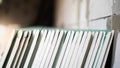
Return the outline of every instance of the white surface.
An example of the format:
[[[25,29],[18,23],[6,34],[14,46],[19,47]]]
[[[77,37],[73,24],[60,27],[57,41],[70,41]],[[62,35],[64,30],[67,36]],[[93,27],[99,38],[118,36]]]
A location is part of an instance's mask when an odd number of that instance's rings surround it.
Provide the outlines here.
[[[101,19],[89,22],[89,29],[107,29],[107,23],[108,19],[107,18],[105,19]]]
[[[64,44],[61,46],[63,46],[61,51],[60,54],[60,55],[57,62],[56,68],[59,68],[62,62],[62,60],[64,56],[67,46],[68,43],[71,36],[71,32],[70,30],[67,34]]]
[[[66,64],[68,60],[68,56],[71,46],[72,48],[71,43],[73,42],[74,34],[76,32],[72,31],[71,34],[70,39],[69,37],[69,42],[68,42],[66,50],[64,54],[64,56],[62,60],[61,66],[59,67],[63,68],[67,68],[65,67],[66,65],[64,64]]]
[[[96,67],[96,68],[101,68],[99,66],[101,66],[100,61],[102,61],[103,57],[105,53],[104,53],[104,50],[106,50],[106,47],[107,45],[104,45],[105,43],[108,43],[109,40],[108,38],[109,38],[109,36],[107,36],[107,39],[106,38],[105,32],[103,32],[103,35],[101,39],[101,42],[94,61],[93,68],[95,68]],[[100,57],[102,56],[102,58],[100,59]],[[103,53],[101,54],[101,53]],[[108,35],[108,34],[107,34]],[[97,66],[97,67],[96,66]]]
[[[68,55],[66,62],[66,68],[68,68],[70,66],[70,62],[75,48],[76,46],[77,40],[79,40],[81,39],[78,39],[79,35],[79,32],[76,32],[72,43],[71,46],[71,48]]]
[[[32,32],[30,30],[29,33],[27,34],[29,34],[25,43],[24,48],[22,51],[19,61],[17,67],[20,67],[20,65],[22,61],[24,54],[27,48],[27,46],[32,35]]]
[[[57,3],[56,16],[56,20],[57,26],[60,26],[58,27],[62,26],[66,27],[70,27],[70,25],[75,25],[73,24],[78,23],[78,19],[77,21],[78,17],[77,13],[78,14],[77,12],[79,11],[77,11],[78,9],[77,5],[78,7],[78,1],[76,0],[58,0]]]
[[[11,36],[9,40],[7,48],[6,48],[4,53],[2,57],[0,59],[0,68],[2,68],[3,65],[8,53],[13,41],[15,34],[16,36],[16,31],[14,29],[13,32],[12,31]]]
[[[80,31],[79,36],[77,40],[73,54],[71,58],[70,65],[69,63],[69,68],[73,68],[75,66],[73,65],[77,55],[77,53],[79,49],[79,44],[81,44],[83,33],[84,35],[83,31]]]
[[[87,37],[84,45],[82,49],[81,54],[79,57],[77,68],[82,67],[83,62],[85,61],[84,58],[86,55],[87,51],[88,52],[87,48],[88,50],[89,46],[92,46],[90,44],[92,39],[90,38],[92,38],[91,33],[92,32],[88,32],[88,36]]]
[[[112,0],[90,0],[90,8],[89,6],[90,12],[89,10],[90,14],[90,20],[93,19],[95,19],[107,16],[112,15],[112,7],[113,3]]]
[[[21,40],[21,42],[18,49],[16,50],[18,50],[17,53],[16,58],[15,56],[15,61],[13,63],[13,68],[15,68],[16,64],[17,66],[17,60],[18,62],[20,55],[21,57],[21,53],[23,50],[23,46],[24,46],[28,35],[28,31],[25,31],[23,34],[23,36]]]
[[[39,67],[39,61],[41,60],[37,60],[40,58],[41,51],[43,46],[42,45],[44,44],[47,34],[47,30],[42,30],[41,33],[41,40],[39,45],[38,50],[36,53],[36,55],[33,62],[32,67],[32,68]]]
[[[56,45],[58,36],[59,34],[59,30],[56,30],[55,33],[53,40],[51,45],[50,50],[45,62],[44,68],[47,68],[51,59],[53,55],[54,50]]]
[[[58,37],[56,45],[54,49],[54,51],[51,59],[48,67],[51,68],[52,68],[52,66],[54,62],[55,57],[57,53],[60,43],[64,34],[67,34],[63,31],[60,31],[59,37]]]
[[[103,34],[103,32],[100,32],[100,33],[97,40],[94,50],[94,51],[91,58],[88,68],[91,68],[93,65],[96,55],[100,45]]]
[[[27,58],[25,62],[24,67],[27,68],[29,64],[29,62],[32,56],[34,49],[36,45],[37,40],[39,35],[39,30],[34,30],[33,32],[34,36],[30,49],[29,54],[28,52]]]
[[[90,62],[92,56],[93,50],[94,52],[95,44],[96,44],[98,35],[99,35],[98,32],[96,32],[94,37],[93,40],[93,41],[90,48],[87,59],[86,60],[84,68],[88,68],[88,66]]]
[[[77,53],[76,58],[73,65],[75,68],[77,67],[77,63],[80,55],[81,55],[82,49],[84,45],[88,34],[87,31],[85,31],[81,42],[78,48],[79,48]]]
[[[54,30],[51,30],[51,34],[48,42],[46,46],[45,44],[46,48],[44,54],[44,58],[43,56],[40,68],[43,68],[45,64],[45,62],[47,58],[50,51],[51,46],[52,42],[55,32]],[[50,56],[49,55],[49,57],[50,57]]]
[[[111,45],[113,42],[114,31],[111,32],[112,34],[110,38],[108,46],[106,50],[105,57],[103,58],[102,67],[106,67],[105,66],[107,59],[110,49]]]
[[[117,41],[116,45],[115,56],[113,67],[114,68],[119,68],[120,66],[120,33],[119,31],[118,35],[116,43]]]
[[[38,61],[39,65],[38,68],[40,67],[41,68],[42,64],[41,66],[42,61],[45,56],[44,55],[46,51],[47,46],[49,42],[52,32],[53,31],[49,30],[45,41],[42,48],[41,53],[39,57],[39,63]]]
[[[19,48],[20,40],[22,39],[23,31],[19,31],[17,37],[16,42],[15,40],[15,44],[12,51],[7,64],[6,67],[6,68],[10,68],[10,67],[12,63],[13,58],[14,60],[15,55],[17,52],[18,46]]]

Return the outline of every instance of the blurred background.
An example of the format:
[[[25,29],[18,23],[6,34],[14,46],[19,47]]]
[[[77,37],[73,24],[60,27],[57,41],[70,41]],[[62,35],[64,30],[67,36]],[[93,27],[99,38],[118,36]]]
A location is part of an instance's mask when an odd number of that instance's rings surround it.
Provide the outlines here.
[[[118,0],[0,0],[0,50],[1,48],[0,53],[1,56],[3,52],[2,52],[6,46],[7,43],[10,36],[10,34],[13,29],[16,29],[28,27],[39,26],[56,27],[74,29],[110,29],[119,30],[120,28],[120,1]]]

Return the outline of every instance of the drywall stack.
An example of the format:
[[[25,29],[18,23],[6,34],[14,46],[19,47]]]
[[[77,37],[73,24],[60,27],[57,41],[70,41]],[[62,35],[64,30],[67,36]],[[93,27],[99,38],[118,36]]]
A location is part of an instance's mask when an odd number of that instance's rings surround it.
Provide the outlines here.
[[[96,68],[105,67],[105,66],[109,52],[113,38],[114,34],[114,31],[110,30],[68,30],[64,29],[46,28],[40,28],[34,29],[28,28],[30,29],[25,29],[13,31],[13,33],[11,36],[10,43],[9,41],[8,46],[5,51],[1,59],[0,60],[0,67],[11,68],[9,67],[17,68],[19,67],[24,68],[31,68],[29,67],[36,68],[74,68],[84,67],[87,68],[92,68],[90,67]]]

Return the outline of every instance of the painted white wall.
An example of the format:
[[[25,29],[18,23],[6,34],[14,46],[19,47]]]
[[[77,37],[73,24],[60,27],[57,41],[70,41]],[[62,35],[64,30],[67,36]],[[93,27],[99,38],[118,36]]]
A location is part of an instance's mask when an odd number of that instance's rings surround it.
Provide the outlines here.
[[[56,23],[57,27],[63,27],[70,28],[75,26],[78,22],[77,18],[78,20],[77,16],[78,18],[77,11],[78,9],[77,4],[78,6],[77,0],[58,0],[57,4],[56,15],[56,21],[57,25]]]
[[[113,67],[111,68],[119,68],[120,66],[120,33],[119,31],[117,38],[118,39],[114,42],[116,42],[115,49],[114,60]]]
[[[89,22],[89,29],[99,29],[104,30],[102,29],[107,29],[107,23],[108,19],[107,18],[105,19],[101,19]]]
[[[76,28],[85,29],[120,29],[119,27],[120,23],[119,25],[120,20],[119,22],[120,7],[119,2],[120,4],[120,0],[58,0],[57,4],[56,19],[57,27],[71,28],[78,29]],[[110,17],[111,17],[111,19],[107,19]],[[114,15],[115,14],[117,15]]]
[[[57,5],[56,14],[56,26],[59,27],[70,28],[74,29],[78,28],[85,29],[88,27],[88,22],[87,24],[88,20],[88,7],[87,9],[88,5],[88,0],[58,0],[57,4],[56,7]]]
[[[95,19],[107,16],[112,15],[112,12],[113,0],[90,0],[89,13],[90,11],[90,20],[93,19]]]
[[[89,2],[88,0],[82,0],[79,7],[79,13],[78,11],[79,17],[79,27],[82,29],[88,29],[88,21],[89,17],[88,19],[89,15],[88,17],[89,8],[88,10]]]

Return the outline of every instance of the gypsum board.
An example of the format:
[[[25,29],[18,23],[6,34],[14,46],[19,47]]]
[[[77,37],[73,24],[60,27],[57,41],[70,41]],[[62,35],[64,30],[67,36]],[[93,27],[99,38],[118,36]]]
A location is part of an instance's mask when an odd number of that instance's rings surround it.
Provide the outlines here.
[[[95,61],[94,67],[103,67],[101,66],[102,64],[102,63],[105,53],[106,50],[110,40],[110,38],[112,35],[111,31],[110,33],[109,31],[106,36],[106,38],[104,44],[102,45],[97,57],[99,58],[96,58],[96,63]]]
[[[97,53],[100,46],[103,35],[103,32],[100,32],[98,38],[93,52],[92,55],[88,68],[89,66],[91,68],[92,67]]]
[[[23,31],[23,36],[21,40],[20,44],[17,50],[16,55],[13,60],[12,65],[11,67],[15,68],[16,65],[19,57],[20,55],[21,50],[22,51],[23,46],[26,41],[28,34],[28,32],[26,30],[24,33]]]
[[[88,55],[88,56],[85,63],[84,68],[88,68],[88,66],[90,62],[90,60],[92,56],[93,50],[94,52],[95,44],[96,44],[99,33],[97,32],[95,32],[95,37],[94,35],[93,41],[90,48]]]
[[[18,48],[21,41],[23,35],[23,31],[21,30],[17,32],[19,33],[18,34],[13,48],[11,54],[7,63],[6,68],[10,68],[13,60],[17,51]]]
[[[1,58],[0,63],[0,68],[5,67],[7,62],[5,61],[7,61],[12,49],[13,49],[14,44],[17,36],[17,31],[15,30],[13,30],[11,34],[11,36],[9,40],[6,48],[4,53]]]
[[[77,68],[82,67],[84,66],[86,59],[87,56],[91,45],[93,39],[92,38],[92,33],[90,32],[88,32],[88,36],[87,37],[83,48],[80,56],[78,62]]]
[[[76,58],[79,47],[80,42],[81,43],[83,35],[84,34],[83,31],[80,31],[79,36],[75,45],[75,48],[72,56],[71,59],[70,63],[68,68],[73,68],[73,66],[75,59]]]
[[[105,63],[106,63],[109,51],[112,44],[111,44],[113,41],[114,31],[112,31],[112,36],[110,37],[110,41],[106,51],[105,57],[103,59],[102,66],[101,64],[102,68],[105,67]]]
[[[50,29],[48,32],[48,34],[45,41],[43,45],[43,47],[41,51],[40,57],[39,61],[40,59],[39,66],[41,68],[40,65],[41,67],[42,60],[44,57],[47,46],[47,42],[48,43],[52,32],[51,31]]]
[[[59,68],[62,62],[62,60],[66,50],[68,42],[69,42],[69,39],[71,35],[71,31],[68,31],[65,42],[64,43],[60,52],[60,54],[56,65],[55,68]]]
[[[33,30],[33,35],[34,37],[31,45],[30,50],[28,53],[24,66],[24,68],[27,68],[29,64],[31,58],[36,44],[38,38],[39,32],[39,30]]]
[[[36,54],[35,58],[34,58],[32,66],[31,65],[32,68],[39,67],[39,64],[40,60],[37,60],[40,58],[42,47],[43,49],[43,45],[45,41],[47,34],[47,30],[44,30],[44,28],[41,32],[41,36],[42,34],[41,38],[42,36],[41,41],[40,43],[37,51]]]
[[[44,68],[48,68],[48,66],[50,62],[51,58],[53,54],[53,52],[55,48],[56,42],[57,44],[57,39],[59,34],[59,30],[56,30],[55,33],[54,37],[52,41],[49,53],[45,62]]]
[[[25,52],[19,66],[20,68],[24,68],[23,67],[27,58],[29,52],[34,39],[35,35],[34,36],[33,31],[35,32],[35,30],[30,30],[31,31],[31,35],[29,40],[28,43],[27,48],[26,46]]]
[[[65,52],[63,58],[60,68],[64,68],[62,67],[66,68],[64,66],[66,62],[66,60],[69,58],[67,57],[71,47],[71,44],[73,41],[74,36],[75,32],[73,31],[72,30],[71,34],[67,47]]]
[[[92,66],[93,68],[96,64],[96,62],[100,55],[101,50],[103,46],[104,42],[106,38],[106,34],[108,33],[104,32],[103,31],[103,36],[101,41],[100,46],[96,55],[94,62]]]
[[[21,61],[22,63],[22,59],[24,55],[27,48],[29,42],[32,34],[31,35],[32,31],[28,31],[28,36],[24,45],[20,56],[19,55],[19,60],[17,62],[17,68],[21,67],[20,66]]]
[[[36,42],[36,43],[35,47],[33,51],[33,53],[30,59],[29,63],[28,68],[31,68],[32,65],[36,55],[39,45],[41,41],[41,36],[42,36],[41,32],[41,28]]]
[[[70,60],[71,62],[71,56],[73,55],[74,47],[75,49],[75,44],[78,38],[79,32],[76,32],[74,37],[73,42],[72,42],[70,47],[71,47],[69,50],[69,52],[67,56],[67,60],[65,61],[66,63],[64,65],[65,68],[67,67],[68,68],[69,66]]]
[[[82,49],[85,43],[86,37],[87,39],[88,32],[86,31],[84,31],[84,36],[83,34],[82,40],[78,48],[79,48],[77,52],[76,59],[75,57],[74,63],[75,64],[73,64],[75,68],[77,68],[77,63],[80,55],[82,51]]]
[[[49,53],[52,42],[55,32],[54,30],[51,30],[51,34],[48,42],[45,46],[47,46],[45,50],[44,56],[42,60],[40,68],[43,68],[45,66],[45,62]],[[50,56],[49,55],[49,57],[50,57]]]
[[[66,31],[62,31],[64,30],[60,31],[56,44],[56,45],[53,52],[52,56],[49,63],[48,68],[55,68],[58,58],[60,51],[58,50],[61,50],[61,46],[62,46],[66,37]]]

